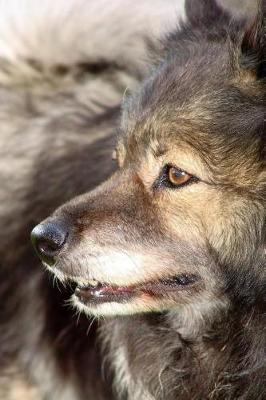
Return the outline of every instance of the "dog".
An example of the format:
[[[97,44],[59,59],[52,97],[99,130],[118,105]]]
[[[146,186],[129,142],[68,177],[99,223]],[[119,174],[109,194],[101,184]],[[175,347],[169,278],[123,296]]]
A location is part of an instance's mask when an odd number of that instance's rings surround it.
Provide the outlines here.
[[[72,280],[87,284],[85,276],[72,276],[65,288],[65,272],[55,268],[50,276],[41,270],[30,246],[29,235],[32,228],[59,206],[77,195],[93,189],[117,169],[111,158],[115,140],[121,98],[127,96],[149,72],[146,46],[153,49],[154,66],[160,67],[170,45],[180,44],[179,51],[183,58],[190,44],[192,53],[198,42],[221,42],[221,50],[225,46],[223,38],[232,22],[211,8],[211,3],[194,6],[194,18],[187,3],[188,21],[166,44],[155,41],[159,34],[177,25],[178,15],[184,18],[182,1],[156,1],[156,5],[144,0],[140,3],[95,1],[44,1],[40,4],[29,0],[0,2],[0,92],[2,100],[0,104],[1,131],[0,140],[0,221],[0,297],[1,301],[0,324],[0,398],[5,400],[116,399],[124,397],[142,399],[159,398],[259,398],[265,397],[262,383],[264,370],[263,301],[264,274],[256,276],[255,271],[259,264],[250,237],[244,237],[253,264],[244,278],[244,264],[239,266],[239,284],[233,282],[238,276],[228,277],[229,287],[223,288],[225,268],[232,274],[237,262],[228,250],[235,244],[209,232],[222,246],[216,257],[214,244],[209,246],[211,257],[185,235],[187,228],[182,231],[183,250],[179,241],[178,246],[180,268],[191,267],[191,271],[164,283],[182,288],[183,304],[168,291],[167,299],[160,298],[157,305],[149,302],[154,295],[152,287],[145,293],[146,299],[136,308],[122,309],[118,299],[107,312],[124,316],[101,319],[95,309],[89,311],[89,319],[81,311],[88,313],[88,306],[72,294],[79,292]],[[147,244],[147,257],[154,251],[163,271],[167,272],[166,246],[161,248],[156,236],[151,247],[144,230],[153,217],[145,212],[142,220],[143,244]],[[123,222],[115,223],[124,241],[137,238],[141,215],[131,209]],[[136,247],[132,255],[127,251],[121,256],[122,249],[115,232],[117,266],[130,265],[140,253]],[[192,270],[200,258],[204,277],[207,273],[210,284],[203,293],[196,274]],[[259,81],[250,87],[246,78],[251,75],[242,74],[244,86],[253,94],[263,91]],[[67,250],[70,240],[78,240],[70,236],[59,256],[73,257]],[[248,31],[242,19],[236,30],[237,35]],[[255,62],[258,53],[247,51],[249,63]],[[174,240],[170,227],[163,227],[168,239]],[[123,145],[117,150],[119,163],[123,162]],[[225,252],[233,265],[217,258]],[[76,312],[65,304],[72,296]],[[121,219],[129,211],[128,204],[123,204]],[[80,207],[70,203],[69,208],[74,207],[74,220]],[[222,217],[221,208],[217,208],[214,220]],[[247,206],[249,221],[256,217]],[[64,282],[53,281],[55,271]],[[206,257],[210,257],[210,271],[205,265]],[[226,223],[220,231],[226,230],[229,220],[225,214]],[[239,110],[239,118],[243,119],[244,110]],[[192,296],[199,290],[193,306]],[[238,228],[244,234],[246,224]],[[127,236],[124,231],[127,222],[129,230]],[[155,265],[150,274],[158,273]],[[217,17],[220,23],[211,27]],[[177,243],[168,250],[171,255]],[[241,286],[243,298],[237,295]],[[66,205],[66,218],[71,222]],[[154,224],[158,215],[154,209]],[[128,121],[125,105],[124,119]],[[214,227],[211,217],[209,229]],[[106,258],[101,262],[114,262]],[[81,250],[74,246],[78,255]],[[140,201],[142,213],[144,204]]]
[[[154,56],[153,68],[138,90],[124,99],[119,138],[116,149],[117,171],[100,186],[65,203],[32,231],[32,239],[35,250],[48,270],[63,283],[72,286],[71,304],[80,312],[101,320],[100,336],[107,364],[111,370],[117,399],[139,400],[266,399],[265,314],[266,286],[265,261],[265,218],[266,182],[265,153],[266,1],[262,0],[255,20],[234,19],[213,0],[185,0],[187,20],[166,38]]]

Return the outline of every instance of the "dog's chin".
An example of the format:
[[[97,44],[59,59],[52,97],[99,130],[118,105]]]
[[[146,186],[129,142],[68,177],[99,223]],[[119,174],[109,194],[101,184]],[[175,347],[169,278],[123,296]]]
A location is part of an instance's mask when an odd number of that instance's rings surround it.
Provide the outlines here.
[[[74,284],[73,294],[71,298],[71,303],[79,310],[89,315],[100,316],[129,315],[140,313],[155,312],[159,312],[171,309],[177,306],[177,300],[180,296],[181,292],[186,295],[199,281],[199,277],[192,274],[179,274],[176,276],[158,278],[155,280],[147,280],[143,282],[130,283],[126,283],[122,286],[108,281],[108,277],[106,277],[107,284],[96,280],[83,277],[64,274],[61,270],[46,265],[46,268],[57,278],[61,281]]]

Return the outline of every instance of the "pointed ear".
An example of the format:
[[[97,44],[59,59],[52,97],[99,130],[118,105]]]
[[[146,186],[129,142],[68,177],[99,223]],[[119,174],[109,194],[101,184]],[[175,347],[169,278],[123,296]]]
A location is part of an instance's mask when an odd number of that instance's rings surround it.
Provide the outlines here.
[[[185,5],[185,10],[188,21],[193,27],[204,28],[208,29],[214,26],[218,28],[222,25],[228,25],[231,19],[229,13],[221,8],[217,3],[216,0],[186,0]]]
[[[261,0],[259,3],[258,13],[254,20],[250,23],[248,25],[244,34],[241,46],[241,51],[240,66],[255,72],[258,79],[266,78],[266,0]]]

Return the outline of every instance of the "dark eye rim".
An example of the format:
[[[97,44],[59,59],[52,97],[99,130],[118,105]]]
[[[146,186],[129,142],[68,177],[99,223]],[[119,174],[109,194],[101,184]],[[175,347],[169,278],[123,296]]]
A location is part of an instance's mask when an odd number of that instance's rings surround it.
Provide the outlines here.
[[[192,175],[184,170],[180,168],[179,168],[173,164],[166,164],[162,169],[159,176],[156,180],[153,185],[153,188],[156,190],[166,188],[168,188],[176,190],[180,189],[184,187],[200,181],[196,176]],[[186,174],[190,176],[191,178],[187,181],[186,182],[179,185],[176,185],[172,183],[169,179],[169,172],[170,168],[175,168],[176,170]]]

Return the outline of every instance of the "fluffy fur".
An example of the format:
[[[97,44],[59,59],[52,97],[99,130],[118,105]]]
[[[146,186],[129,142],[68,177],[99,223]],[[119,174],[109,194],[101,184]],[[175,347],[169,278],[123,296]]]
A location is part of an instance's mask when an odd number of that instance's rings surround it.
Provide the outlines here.
[[[161,10],[142,1],[141,11],[136,4],[113,9],[109,2],[97,3],[88,14],[85,2],[79,1],[77,15],[67,6],[65,15],[60,12],[61,1],[50,16],[50,6],[43,3],[40,15],[44,22],[28,29],[26,13],[15,13],[1,23],[8,39],[2,47],[1,72],[1,175],[0,206],[1,228],[0,253],[1,343],[0,352],[1,374],[0,397],[8,400],[21,399],[22,390],[34,399],[96,399],[126,398],[130,400],[265,399],[265,391],[265,154],[263,133],[265,110],[263,71],[263,49],[258,38],[264,19],[253,25],[241,20],[233,21],[229,14],[216,7],[212,0],[187,1],[188,22],[184,23],[157,46],[148,36],[149,47],[155,48],[152,72],[134,96],[128,96],[127,87],[133,88],[146,71],[145,55],[147,43],[139,33],[150,29],[143,15],[151,15],[152,24],[175,19],[175,5],[166,10],[164,1],[158,1]],[[133,283],[183,271],[198,278],[196,285],[151,304],[148,298],[138,304],[121,305],[121,313],[134,315],[109,318],[97,324],[81,315],[78,320],[64,303],[73,295],[73,287],[64,287],[66,278],[80,282],[91,278],[89,247],[96,244],[102,253],[98,266],[91,264],[94,275],[110,283]],[[53,288],[52,281],[40,268],[29,245],[29,230],[63,203],[51,218],[70,216],[73,226],[80,230],[72,245],[61,254],[57,264],[58,277],[64,282]],[[189,186],[182,193],[158,192],[156,200],[150,201],[151,192],[162,187],[158,175],[169,156],[181,168],[200,176],[203,183]],[[119,171],[99,188],[63,204],[74,196],[89,191],[117,169],[110,161],[119,112],[119,102],[125,96],[118,150]],[[137,263],[131,257],[124,272],[114,258],[110,273],[105,275],[107,249],[111,257],[115,254],[141,255]],[[100,32],[98,37],[98,26],[110,24],[113,30],[112,41]],[[28,38],[22,43],[13,31],[23,31]],[[8,14],[15,2],[1,3]],[[89,312],[102,315],[108,311],[94,309]],[[74,52],[72,40],[82,44]],[[137,176],[130,173],[135,165],[139,167]],[[97,7],[108,14],[100,17]],[[39,12],[32,3],[31,13]],[[95,45],[90,48],[92,32]],[[168,153],[162,142],[169,145]]]

